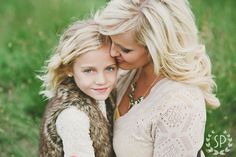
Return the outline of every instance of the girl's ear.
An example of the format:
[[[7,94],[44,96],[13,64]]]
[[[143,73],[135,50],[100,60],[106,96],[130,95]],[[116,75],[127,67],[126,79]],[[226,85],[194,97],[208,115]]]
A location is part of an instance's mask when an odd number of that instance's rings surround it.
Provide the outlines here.
[[[68,77],[72,77],[73,75],[73,73],[68,73],[67,75]]]
[[[65,69],[66,74],[68,77],[72,77],[73,75],[73,69],[70,67],[69,67]]]

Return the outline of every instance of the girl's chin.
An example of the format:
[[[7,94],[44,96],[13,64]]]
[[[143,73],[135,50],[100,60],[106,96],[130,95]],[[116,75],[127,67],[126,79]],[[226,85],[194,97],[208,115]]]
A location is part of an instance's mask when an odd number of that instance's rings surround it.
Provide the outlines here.
[[[104,97],[106,98],[96,98],[96,101],[104,101],[109,97]]]
[[[98,101],[103,101],[107,99],[108,98],[108,94],[104,95],[99,95],[93,96],[94,99]]]

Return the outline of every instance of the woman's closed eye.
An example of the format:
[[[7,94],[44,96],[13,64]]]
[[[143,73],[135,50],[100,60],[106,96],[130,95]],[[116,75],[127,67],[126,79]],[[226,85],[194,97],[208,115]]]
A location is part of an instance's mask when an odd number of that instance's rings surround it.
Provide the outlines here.
[[[128,49],[117,43],[113,42],[112,41],[112,45],[119,48],[123,53],[128,53],[133,50],[129,49]]]
[[[125,48],[122,47],[120,48],[122,52],[127,53],[131,52],[132,50]]]

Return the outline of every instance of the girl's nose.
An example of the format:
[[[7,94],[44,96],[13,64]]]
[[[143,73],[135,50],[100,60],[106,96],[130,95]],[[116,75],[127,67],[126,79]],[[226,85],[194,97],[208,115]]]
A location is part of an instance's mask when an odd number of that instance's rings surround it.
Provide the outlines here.
[[[104,73],[98,73],[96,80],[96,84],[105,84],[106,82],[106,75],[105,77]]]

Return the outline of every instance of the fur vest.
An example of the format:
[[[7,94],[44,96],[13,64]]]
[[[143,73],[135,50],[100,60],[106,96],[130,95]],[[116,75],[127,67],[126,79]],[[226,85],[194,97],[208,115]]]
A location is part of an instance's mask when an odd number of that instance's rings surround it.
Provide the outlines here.
[[[63,147],[61,139],[57,133],[56,128],[56,121],[59,114],[65,109],[71,106],[75,106],[78,109],[86,113],[90,120],[90,135],[93,145],[96,157],[111,157],[115,156],[112,147],[112,133],[113,111],[113,106],[111,99],[106,100],[106,105],[107,115],[108,121],[106,120],[98,106],[94,100],[90,97],[86,95],[77,87],[73,79],[68,79],[62,83],[58,89],[56,96],[50,100],[46,108],[42,122],[41,130],[40,135],[40,157],[64,157]]]

